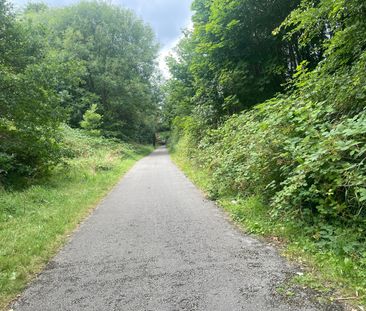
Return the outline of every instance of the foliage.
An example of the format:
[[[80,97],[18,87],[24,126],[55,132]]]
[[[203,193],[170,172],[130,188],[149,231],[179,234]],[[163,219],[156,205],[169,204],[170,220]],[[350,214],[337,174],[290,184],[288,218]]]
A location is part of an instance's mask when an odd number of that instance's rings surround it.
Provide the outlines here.
[[[210,168],[214,179],[215,189],[218,193],[231,192],[249,195],[255,193],[260,193],[269,200],[277,211],[283,209],[292,213],[294,217],[305,216],[313,217],[317,215],[355,221],[358,217],[364,218],[364,190],[366,172],[364,163],[366,130],[365,113],[343,120],[335,126],[317,120],[324,112],[313,104],[300,102],[295,105],[289,98],[264,104],[242,115],[232,117],[221,127],[215,130],[207,130],[205,136],[197,141],[197,134],[202,135],[200,128],[192,129],[192,124],[199,124],[188,118],[179,125],[184,134],[181,142],[185,141],[191,147],[183,149],[197,161]]]
[[[184,38],[179,43],[175,50],[179,58],[178,60],[171,56],[166,59],[170,70],[173,76],[163,87],[163,91],[165,95],[163,110],[163,121],[166,127],[171,128],[174,117],[189,115],[194,107],[192,99],[194,95],[193,80],[193,76],[189,69],[190,63],[192,62],[193,52],[193,48],[191,34],[187,31],[184,32]]]
[[[9,5],[2,1],[1,8],[0,28],[2,32],[0,49],[6,49],[0,56],[0,135],[1,139],[0,148],[0,180],[9,179],[15,175],[28,176],[35,176],[43,174],[58,162],[61,156],[59,144],[60,137],[58,129],[66,114],[64,110],[60,105],[61,95],[59,91],[61,84],[70,88],[78,83],[79,68],[77,62],[71,60],[67,62],[60,62],[58,56],[47,52],[47,47],[41,39],[43,30],[39,28],[29,28],[16,21],[15,17],[11,12]]]
[[[84,114],[83,119],[80,123],[81,127],[86,130],[87,130],[92,134],[96,135],[100,135],[100,131],[99,129],[101,125],[101,121],[102,117],[99,113],[96,112],[98,108],[96,104],[93,104]]]
[[[298,34],[294,33],[289,40],[282,40],[286,32],[279,28],[276,37],[272,35],[273,30],[279,27],[281,23],[291,11],[298,7],[300,0],[292,1],[277,0],[273,1],[243,0],[195,0],[192,5],[194,12],[193,19],[194,29],[190,32],[185,31],[185,37],[178,45],[175,57],[171,57],[168,62],[173,77],[167,82],[166,100],[166,109],[170,123],[173,118],[170,113],[175,110],[178,115],[188,115],[195,107],[195,114],[210,111],[206,117],[211,124],[218,124],[227,116],[241,111],[270,98],[279,92],[283,91],[297,67],[304,60],[308,60],[309,67],[313,68],[320,60],[322,56],[318,53],[320,36],[302,45],[297,42]]]

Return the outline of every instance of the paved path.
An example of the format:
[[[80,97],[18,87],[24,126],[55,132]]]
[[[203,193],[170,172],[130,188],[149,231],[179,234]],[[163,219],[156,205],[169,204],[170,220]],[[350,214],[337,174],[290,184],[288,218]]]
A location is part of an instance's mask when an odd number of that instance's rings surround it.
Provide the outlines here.
[[[302,303],[287,302],[276,293],[276,288],[285,278],[291,269],[273,248],[241,233],[227,220],[223,212],[205,198],[172,163],[165,149],[161,148],[142,160],[130,171],[73,236],[71,240],[31,285],[14,305],[14,310],[61,311],[73,310],[77,311],[86,310],[107,311],[111,310],[132,311],[147,310],[162,311],[169,310],[246,311],[277,310],[326,310],[315,306],[304,297]]]

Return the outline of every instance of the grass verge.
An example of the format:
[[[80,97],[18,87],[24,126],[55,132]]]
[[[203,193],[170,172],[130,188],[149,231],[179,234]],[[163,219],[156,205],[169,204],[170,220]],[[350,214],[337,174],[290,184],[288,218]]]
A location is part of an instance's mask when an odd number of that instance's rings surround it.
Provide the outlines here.
[[[86,135],[79,131],[65,129],[65,147],[73,154],[73,158],[65,161],[64,165],[57,167],[49,178],[22,190],[8,190],[0,189],[0,310],[4,310],[9,302],[24,289],[26,285],[45,265],[66,241],[67,237],[119,180],[123,174],[131,168],[135,162],[152,151],[152,148],[144,146],[133,146]]]
[[[344,237],[332,242],[333,249],[323,245],[324,241],[319,242],[304,229],[303,224],[288,219],[276,220],[270,217],[270,209],[263,204],[260,196],[255,196],[244,198],[229,196],[220,196],[214,198],[222,208],[228,212],[233,220],[246,232],[258,235],[267,239],[279,246],[283,255],[301,265],[304,269],[304,273],[296,276],[283,286],[289,293],[292,287],[309,288],[320,294],[317,298],[321,303],[325,300],[345,302],[352,306],[350,310],[366,310],[366,293],[365,282],[366,272],[362,267],[366,264],[343,254],[340,250],[347,246],[347,232],[344,233]],[[179,156],[179,152],[173,151],[171,155],[173,160],[192,181],[210,197],[211,180],[209,172],[183,157]]]

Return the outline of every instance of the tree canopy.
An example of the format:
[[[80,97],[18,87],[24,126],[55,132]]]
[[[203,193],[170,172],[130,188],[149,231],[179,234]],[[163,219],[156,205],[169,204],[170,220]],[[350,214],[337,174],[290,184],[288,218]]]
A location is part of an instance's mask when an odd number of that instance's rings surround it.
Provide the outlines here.
[[[187,86],[186,76],[182,78],[181,73],[185,71],[189,73],[191,86],[194,90],[194,106],[204,106],[205,116],[210,111],[212,122],[217,122],[223,117],[236,113],[272,97],[285,89],[285,85],[295,72],[297,67],[303,60],[307,60],[311,69],[317,64],[322,56],[319,52],[319,34],[301,46],[298,41],[299,34],[294,32],[292,37],[288,40],[282,40],[287,32],[280,28],[274,36],[273,31],[278,28],[288,15],[300,4],[300,0],[292,1],[277,0],[273,1],[235,0],[197,0],[192,3],[194,28],[192,33],[186,33],[186,37],[180,44],[177,50],[178,58],[168,61],[176,86],[180,80]],[[171,91],[168,96],[174,97]]]

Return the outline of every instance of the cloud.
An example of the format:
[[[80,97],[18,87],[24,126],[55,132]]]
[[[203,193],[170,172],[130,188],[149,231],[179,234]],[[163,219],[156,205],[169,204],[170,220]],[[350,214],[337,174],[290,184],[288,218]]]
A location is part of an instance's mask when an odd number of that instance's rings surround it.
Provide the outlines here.
[[[163,46],[170,44],[180,36],[181,30],[187,26],[190,20],[191,14],[190,10],[191,0],[116,0],[116,2],[132,9],[142,18],[152,26],[157,35],[157,37]]]

